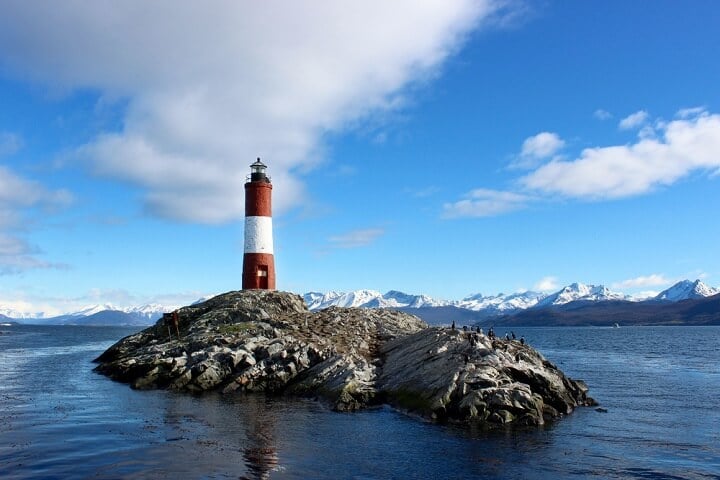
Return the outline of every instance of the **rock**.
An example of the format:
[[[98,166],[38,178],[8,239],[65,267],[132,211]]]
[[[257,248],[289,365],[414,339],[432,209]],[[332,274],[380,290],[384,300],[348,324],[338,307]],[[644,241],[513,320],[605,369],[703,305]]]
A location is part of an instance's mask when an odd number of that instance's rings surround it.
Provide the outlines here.
[[[376,393],[374,386],[375,375],[375,366],[371,365],[366,359],[353,353],[346,355],[335,355],[305,371],[297,382],[293,383],[288,392],[298,394],[311,394],[321,396],[331,401],[334,408],[339,411],[352,411],[360,409],[372,403]]]
[[[258,392],[312,396],[329,402],[337,411],[352,411],[383,403],[434,420],[460,423],[537,425],[570,412],[579,405],[595,405],[584,382],[571,380],[535,350],[516,341],[494,340],[477,333],[427,327],[420,319],[405,313],[389,310],[332,307],[316,313],[309,312],[300,296],[284,292],[249,290],[223,294],[202,303],[178,310],[180,339],[160,320],[152,327],[122,339],[98,357],[96,371],[140,389],[161,388],[192,392],[219,390],[223,392]]]
[[[524,424],[543,424],[545,417],[556,418],[570,412],[577,406],[591,404],[585,384],[572,381],[531,347],[516,341],[496,340],[492,341],[486,336],[469,332],[428,328],[386,343],[382,349],[385,361],[377,383],[378,390],[383,391],[389,403],[397,407],[429,418],[457,422],[506,424],[522,417]]]

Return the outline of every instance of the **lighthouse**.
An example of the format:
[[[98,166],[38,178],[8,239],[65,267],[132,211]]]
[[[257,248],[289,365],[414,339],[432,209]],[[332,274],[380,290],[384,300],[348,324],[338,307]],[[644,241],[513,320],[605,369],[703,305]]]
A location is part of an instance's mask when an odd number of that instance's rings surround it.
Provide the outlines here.
[[[250,165],[251,173],[244,186],[245,192],[244,254],[242,280],[242,289],[256,289],[275,290],[275,273],[273,248],[271,201],[272,185],[270,179],[266,174],[267,166],[258,159]]]

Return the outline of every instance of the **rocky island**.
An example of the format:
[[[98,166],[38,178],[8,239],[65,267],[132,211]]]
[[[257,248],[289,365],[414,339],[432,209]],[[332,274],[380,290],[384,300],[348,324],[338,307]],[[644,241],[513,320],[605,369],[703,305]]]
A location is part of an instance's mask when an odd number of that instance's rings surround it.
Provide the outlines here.
[[[219,390],[225,393],[244,392],[311,396],[328,401],[337,411],[350,411],[383,404],[435,421],[487,425],[538,425],[571,412],[578,406],[594,404],[583,381],[570,379],[533,348],[516,340],[493,339],[481,333],[445,328],[431,328],[417,317],[399,311],[333,307],[314,313],[309,312],[302,298],[292,293],[262,290],[244,290],[222,294],[204,302],[177,310],[177,328],[162,319],[153,326],[122,339],[98,357],[96,371],[139,389],[163,388],[191,392]]]

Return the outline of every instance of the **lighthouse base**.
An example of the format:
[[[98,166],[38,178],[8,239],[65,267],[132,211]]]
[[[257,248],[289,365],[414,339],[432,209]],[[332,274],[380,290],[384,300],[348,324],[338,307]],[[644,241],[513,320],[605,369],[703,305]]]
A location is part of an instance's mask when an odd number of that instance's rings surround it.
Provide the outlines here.
[[[258,253],[245,253],[243,261],[242,290],[255,289],[276,290],[275,277],[274,258],[272,254]]]

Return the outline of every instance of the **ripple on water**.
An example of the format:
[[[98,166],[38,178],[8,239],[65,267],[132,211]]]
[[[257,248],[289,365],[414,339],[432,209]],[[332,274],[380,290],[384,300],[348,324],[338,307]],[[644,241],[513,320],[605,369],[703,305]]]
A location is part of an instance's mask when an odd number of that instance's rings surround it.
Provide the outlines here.
[[[720,330],[606,329],[529,329],[523,333],[544,355],[574,377],[587,380],[593,396],[609,411],[581,409],[559,422],[535,430],[491,432],[423,423],[385,408],[353,414],[336,414],[315,401],[254,396],[208,394],[197,397],[161,391],[136,391],[92,372],[92,358],[131,330],[26,327],[27,333],[0,336],[0,478],[225,478],[443,478],[720,478],[720,405],[718,400],[720,355],[714,346]]]

